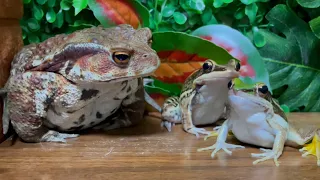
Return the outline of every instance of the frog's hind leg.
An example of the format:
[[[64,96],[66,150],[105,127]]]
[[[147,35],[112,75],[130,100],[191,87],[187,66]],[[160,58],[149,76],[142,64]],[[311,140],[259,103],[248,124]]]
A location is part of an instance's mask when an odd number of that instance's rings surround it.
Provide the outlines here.
[[[279,166],[278,158],[280,157],[283,151],[284,146],[287,139],[288,134],[287,133],[288,127],[285,121],[279,115],[275,114],[272,118],[268,118],[268,116],[266,119],[268,123],[274,130],[275,139],[274,140],[272,149],[267,149],[261,148],[259,149],[263,152],[261,153],[252,153],[251,156],[257,158],[259,158],[252,163],[255,165],[261,162],[263,162],[272,158],[276,166]]]
[[[42,141],[65,142],[65,138],[73,138],[79,135],[73,134],[64,134],[54,131],[49,130],[43,123],[47,115],[47,110],[50,104],[53,100],[53,94],[58,92],[58,87],[61,87],[67,83],[62,76],[53,73],[47,72],[27,72],[16,76],[16,77],[11,79],[10,86],[10,92],[8,92],[7,101],[9,117],[11,121],[13,127],[16,132],[21,139],[26,142],[44,142]]]
[[[311,155],[316,156],[317,160],[317,165],[320,166],[320,131],[319,129],[317,130],[309,133],[308,136],[300,141],[299,145],[303,145],[304,147],[298,150],[301,152],[303,152],[302,156],[305,157],[309,155]],[[310,141],[311,139],[311,143]]]

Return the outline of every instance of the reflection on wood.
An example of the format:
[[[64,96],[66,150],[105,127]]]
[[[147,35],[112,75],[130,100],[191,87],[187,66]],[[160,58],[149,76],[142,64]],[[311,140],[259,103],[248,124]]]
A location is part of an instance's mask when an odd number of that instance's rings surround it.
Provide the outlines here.
[[[184,132],[180,125],[175,126],[170,134],[160,127],[160,121],[157,119],[147,118],[143,123],[135,127],[106,132],[94,132],[80,136],[78,139],[70,140],[66,144],[56,143],[45,143],[31,144],[23,143],[19,141],[14,145],[10,147],[8,141],[0,145],[0,179],[66,179],[70,180],[91,179],[174,179],[247,179],[317,179],[320,174],[320,168],[316,166],[316,160],[314,156],[305,157],[301,157],[301,153],[297,149],[286,147],[284,153],[279,159],[280,167],[276,167],[272,161],[266,161],[255,166],[251,163],[255,160],[250,157],[250,153],[255,153],[260,152],[258,148],[246,145],[247,149],[240,149],[234,150],[231,156],[228,155],[221,150],[213,160],[210,156],[211,151],[201,152],[197,152],[198,148],[208,146],[214,144],[214,138],[204,141],[202,138],[198,139],[194,136]],[[320,125],[320,114],[312,113],[291,114],[288,121],[297,121],[310,123]],[[229,141],[238,142],[230,136]]]

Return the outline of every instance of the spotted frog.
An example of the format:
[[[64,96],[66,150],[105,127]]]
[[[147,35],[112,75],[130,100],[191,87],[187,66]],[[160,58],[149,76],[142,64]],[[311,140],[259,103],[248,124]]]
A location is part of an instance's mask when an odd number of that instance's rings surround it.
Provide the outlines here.
[[[5,132],[8,128],[9,121],[18,135],[24,142],[42,142],[46,141],[57,142],[65,142],[67,138],[77,137],[79,131],[94,127],[94,128],[108,130],[137,124],[142,119],[144,110],[144,92],[142,78],[150,75],[160,66],[160,61],[155,51],[151,48],[152,34],[149,28],[135,29],[129,25],[123,24],[111,28],[95,27],[80,30],[68,35],[64,34],[58,35],[38,44],[33,44],[26,46],[17,54],[12,62],[12,67],[8,81],[2,91],[6,90],[4,116]]]
[[[228,105],[228,83],[233,79],[239,77],[240,64],[234,60],[230,60],[228,64],[224,65],[220,65],[211,60],[208,60],[203,63],[202,67],[189,76],[186,80],[182,88],[181,94],[179,97],[173,96],[166,99],[163,105],[161,116],[163,120],[161,125],[166,127],[171,132],[171,126],[177,123],[183,123],[183,129],[187,132],[199,136],[199,134],[209,134],[210,132],[202,128],[197,128],[196,125],[205,125],[214,123],[220,119],[225,119],[228,115],[229,110]]]

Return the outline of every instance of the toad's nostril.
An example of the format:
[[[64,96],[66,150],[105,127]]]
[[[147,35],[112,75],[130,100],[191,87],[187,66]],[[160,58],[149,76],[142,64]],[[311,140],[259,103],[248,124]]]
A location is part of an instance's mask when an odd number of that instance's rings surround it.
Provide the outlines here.
[[[148,55],[146,54],[144,54],[143,57],[144,58],[148,57]]]

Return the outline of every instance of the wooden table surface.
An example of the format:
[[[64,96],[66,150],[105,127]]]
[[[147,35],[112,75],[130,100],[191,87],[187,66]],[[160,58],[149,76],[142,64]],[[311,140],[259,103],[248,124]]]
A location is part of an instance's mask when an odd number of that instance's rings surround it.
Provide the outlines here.
[[[78,139],[69,140],[66,144],[56,143],[39,143],[35,144],[25,143],[18,141],[12,147],[9,140],[0,145],[0,180],[7,180],[16,179],[23,180],[30,179],[53,180],[110,179],[110,180],[119,179],[127,180],[130,179],[146,179],[150,180],[159,179],[240,179],[295,179],[299,180],[306,179],[320,179],[320,168],[316,164],[316,159],[314,156],[302,157],[300,152],[296,149],[287,146],[279,160],[281,165],[277,168],[271,160],[255,165],[251,165],[254,159],[250,157],[250,153],[255,153],[260,152],[258,148],[246,146],[246,149],[240,149],[234,150],[231,157],[221,150],[213,160],[210,156],[211,151],[197,152],[197,148],[206,147],[214,143],[215,138],[211,138],[205,141],[201,138],[198,139],[194,136],[186,133],[182,130],[181,125],[174,126],[172,133],[160,128],[159,119],[148,118],[139,126],[108,132],[109,133],[97,132],[81,135]],[[302,121],[309,122],[316,125],[320,125],[320,114],[314,113],[293,113],[289,115],[289,121]],[[229,140],[238,143],[234,138],[230,137]]]

